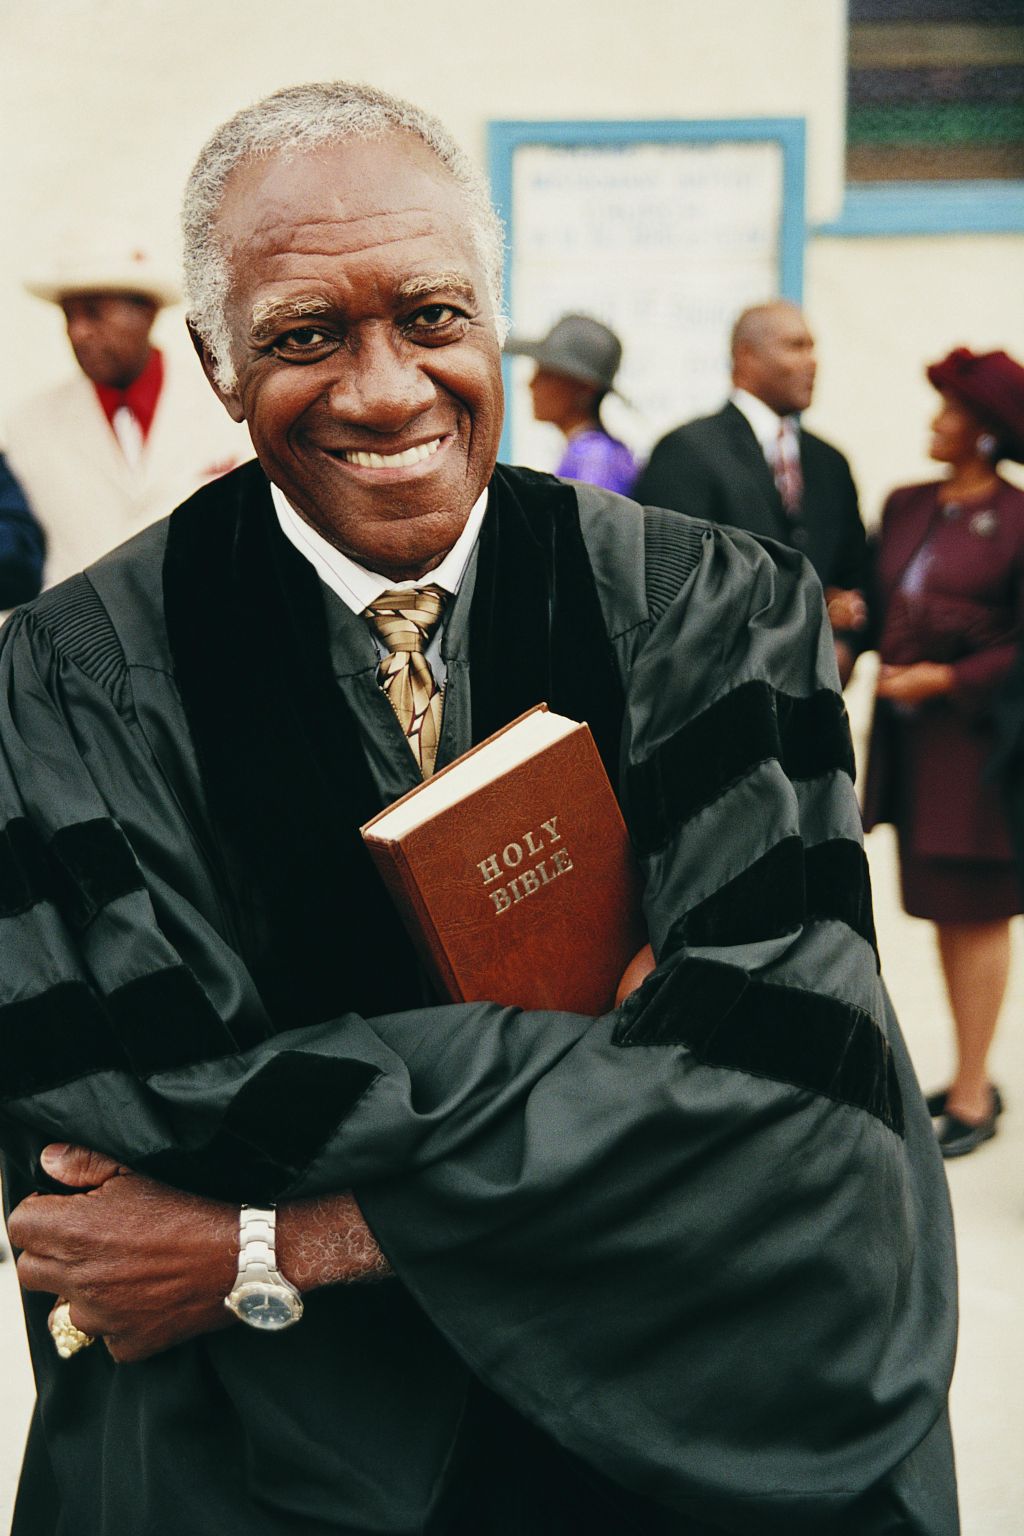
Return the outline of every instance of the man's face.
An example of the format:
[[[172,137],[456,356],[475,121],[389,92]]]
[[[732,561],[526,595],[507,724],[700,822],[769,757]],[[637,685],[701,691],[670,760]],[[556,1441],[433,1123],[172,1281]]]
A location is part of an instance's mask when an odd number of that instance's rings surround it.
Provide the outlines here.
[[[139,295],[112,293],[82,293],[64,297],[61,304],[65,316],[69,340],[80,368],[93,383],[124,389],[143,372],[150,350],[149,337],[157,309],[153,302]]]
[[[302,515],[344,553],[397,580],[430,570],[454,544],[494,467],[503,407],[499,349],[485,277],[468,231],[465,203],[456,183],[423,143],[399,132],[377,141],[355,141],[239,166],[229,182],[217,229],[231,270],[227,312],[237,384],[219,394],[235,419],[246,421],[263,468]]]
[[[817,366],[814,340],[799,309],[786,303],[771,308],[762,319],[757,335],[737,353],[736,382],[762,400],[781,416],[807,409],[811,402]]]

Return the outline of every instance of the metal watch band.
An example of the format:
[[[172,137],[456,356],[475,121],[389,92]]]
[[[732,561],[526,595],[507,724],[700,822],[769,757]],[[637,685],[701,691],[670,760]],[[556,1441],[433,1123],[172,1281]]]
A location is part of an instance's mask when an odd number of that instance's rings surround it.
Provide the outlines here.
[[[240,1213],[239,1236],[239,1266],[236,1287],[245,1281],[270,1279],[272,1273],[276,1279],[276,1207],[262,1208],[242,1204]]]
[[[240,1209],[238,1270],[234,1286],[225,1299],[225,1306],[250,1327],[263,1331],[277,1331],[291,1326],[303,1316],[303,1305],[300,1291],[277,1270],[276,1245],[276,1212],[274,1208],[261,1208],[244,1205]]]

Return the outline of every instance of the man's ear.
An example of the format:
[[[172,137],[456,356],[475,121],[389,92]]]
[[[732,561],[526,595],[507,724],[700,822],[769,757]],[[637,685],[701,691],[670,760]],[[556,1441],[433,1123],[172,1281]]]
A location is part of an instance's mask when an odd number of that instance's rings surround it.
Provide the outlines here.
[[[208,381],[217,396],[233,420],[238,423],[244,422],[245,416],[241,401],[235,389],[225,390],[218,381],[214,361],[204,341],[190,320],[186,319],[186,326],[192,343]]]

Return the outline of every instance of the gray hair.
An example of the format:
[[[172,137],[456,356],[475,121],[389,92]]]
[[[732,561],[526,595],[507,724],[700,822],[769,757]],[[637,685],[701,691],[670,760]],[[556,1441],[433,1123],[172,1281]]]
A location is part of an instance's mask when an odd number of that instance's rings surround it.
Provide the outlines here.
[[[307,84],[283,89],[242,110],[217,129],[201,151],[186,185],[182,210],[183,257],[188,318],[210,353],[220,387],[230,389],[235,382],[226,312],[229,278],[228,263],[217,234],[216,225],[229,176],[244,161],[277,153],[300,153],[315,147],[354,139],[375,139],[397,130],[412,133],[425,143],[452,176],[465,197],[470,237],[485,272],[500,342],[509,329],[502,302],[504,232],[483,178],[437,118],[398,98],[368,86],[336,81]]]

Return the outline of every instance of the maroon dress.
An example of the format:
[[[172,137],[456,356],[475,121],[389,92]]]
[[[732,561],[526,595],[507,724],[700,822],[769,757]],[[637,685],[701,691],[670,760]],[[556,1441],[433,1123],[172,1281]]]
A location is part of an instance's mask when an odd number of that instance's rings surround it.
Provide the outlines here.
[[[865,826],[892,821],[898,830],[904,905],[910,914],[942,922],[992,921],[1020,912],[1021,904],[1001,795],[985,771],[993,749],[992,697],[1011,668],[1024,623],[1024,492],[1002,481],[989,497],[940,506],[941,482],[905,487],[893,492],[884,510],[877,554],[876,593],[882,662],[897,664],[930,661],[951,664],[955,677],[953,694],[911,706],[878,699],[872,728],[865,798]]]

